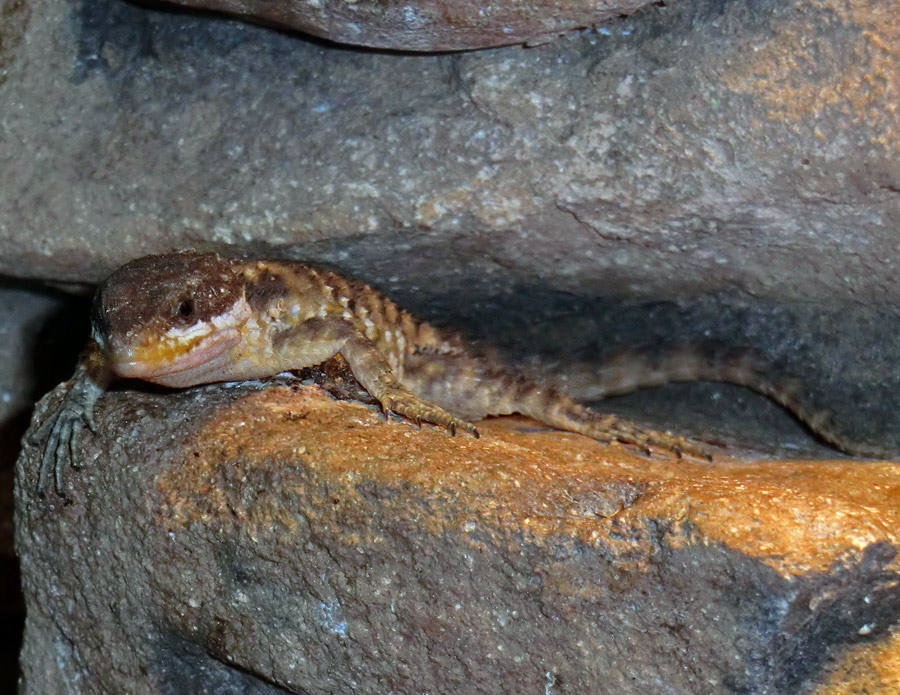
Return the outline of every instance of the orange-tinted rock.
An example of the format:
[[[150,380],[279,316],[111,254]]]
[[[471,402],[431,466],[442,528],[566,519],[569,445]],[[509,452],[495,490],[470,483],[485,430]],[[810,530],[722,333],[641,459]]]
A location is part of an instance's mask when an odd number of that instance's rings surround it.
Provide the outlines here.
[[[551,0],[543,2],[519,2],[515,0],[491,0],[487,2],[468,0],[413,0],[407,3],[391,0],[287,0],[276,2],[265,0],[180,0],[180,4],[219,11],[305,32],[340,43],[409,51],[440,51],[481,48],[552,39],[569,30],[587,27],[617,16],[630,13],[647,4],[650,0]]]
[[[102,399],[98,417],[103,436],[87,440],[85,469],[70,474],[72,505],[35,498],[36,449],[28,448],[20,461],[17,530],[28,606],[24,693],[55,694],[76,677],[101,692],[204,692],[401,693],[597,692],[638,693],[840,693],[851,676],[875,693],[888,693],[899,675],[894,627],[900,617],[900,467],[887,461],[742,461],[723,455],[713,463],[643,456],[575,435],[538,429],[529,420],[510,418],[482,422],[480,440],[385,419],[360,404],[334,401],[314,387],[244,385],[240,388],[215,386],[171,394],[113,392]],[[875,673],[858,666],[879,661]]]

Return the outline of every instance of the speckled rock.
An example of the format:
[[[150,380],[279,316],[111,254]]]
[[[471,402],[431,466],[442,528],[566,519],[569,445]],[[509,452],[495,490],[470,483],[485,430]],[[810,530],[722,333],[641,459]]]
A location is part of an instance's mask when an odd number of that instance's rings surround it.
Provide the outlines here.
[[[889,0],[850,5],[824,0],[698,1],[656,5],[598,32],[584,31],[532,49],[517,47],[430,57],[338,49],[237,22],[153,10],[114,0],[28,0],[13,31],[18,40],[4,42],[4,78],[0,92],[0,273],[93,282],[119,264],[143,253],[190,246],[226,246],[343,262],[383,286],[432,287],[437,276],[446,292],[478,289],[482,295],[532,283],[578,296],[637,293],[657,299],[725,289],[755,297],[870,303],[900,300],[896,274],[898,205],[897,56],[890,50],[899,20]]]
[[[22,695],[65,693],[76,683],[79,693],[385,693],[614,692],[629,695],[893,693],[900,673],[900,645],[895,627],[900,616],[900,470],[894,464],[841,461],[737,461],[723,453],[713,463],[642,456],[575,435],[543,430],[520,418],[483,422],[481,440],[384,419],[372,408],[331,399],[314,387],[248,384],[238,387],[214,386],[167,394],[117,391],[102,398],[98,413],[101,436],[86,440],[86,467],[69,473],[71,504],[34,496],[38,449],[28,446],[19,462],[17,532],[28,608]]]
[[[289,0],[273,3],[262,0],[181,0],[183,5],[220,11],[283,27],[296,29],[340,43],[408,51],[440,51],[481,48],[527,42],[542,42],[550,40],[569,30],[591,26],[617,16],[631,13],[650,2],[646,0],[629,0],[589,2],[582,0],[549,0],[523,3],[516,0],[492,0],[488,2],[468,0],[415,0],[411,2],[387,2],[376,0]]]

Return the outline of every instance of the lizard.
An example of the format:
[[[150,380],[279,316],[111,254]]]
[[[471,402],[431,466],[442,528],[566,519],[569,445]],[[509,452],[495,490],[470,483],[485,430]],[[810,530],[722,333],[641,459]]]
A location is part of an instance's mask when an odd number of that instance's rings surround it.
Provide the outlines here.
[[[59,408],[37,429],[36,440],[44,442],[38,485],[43,492],[52,477],[57,494],[64,496],[63,475],[68,465],[77,467],[84,428],[95,431],[94,405],[115,378],[139,379],[175,389],[213,382],[258,379],[319,364],[335,356],[343,357],[356,380],[389,413],[479,437],[474,421],[489,415],[521,413],[552,427],[634,447],[649,456],[654,446],[679,457],[685,454],[711,459],[707,447],[671,433],[654,431],[586,407],[556,387],[513,371],[493,355],[474,355],[462,337],[418,319],[372,287],[329,270],[298,262],[227,258],[211,253],[189,251],[138,258],[115,271],[97,289],[91,312],[91,335]],[[703,379],[741,383],[775,398],[822,434],[818,414],[805,410],[789,390],[770,384],[752,362],[725,359],[714,365],[683,357],[658,370],[611,369],[597,393],[618,393],[669,381]]]
[[[52,477],[57,493],[64,496],[63,473],[69,464],[77,466],[83,430],[97,431],[93,413],[96,402],[115,378],[139,379],[176,389],[212,382],[250,380],[313,366],[340,354],[359,383],[384,409],[417,423],[426,422],[479,437],[474,421],[489,415],[521,413],[556,428],[583,434],[605,442],[618,441],[649,453],[654,445],[679,456],[685,453],[709,458],[706,448],[677,435],[645,429],[611,415],[601,415],[581,405],[560,390],[516,373],[491,356],[475,356],[461,337],[416,318],[370,286],[332,271],[297,262],[226,258],[213,253],[183,252],[138,258],[115,271],[97,289],[91,311],[91,335],[60,406],[40,427],[35,438],[44,443],[38,486],[44,491]]]

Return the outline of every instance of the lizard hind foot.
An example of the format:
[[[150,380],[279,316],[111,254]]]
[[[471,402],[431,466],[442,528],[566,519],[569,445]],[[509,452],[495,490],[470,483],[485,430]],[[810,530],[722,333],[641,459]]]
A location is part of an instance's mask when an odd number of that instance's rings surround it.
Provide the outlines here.
[[[605,423],[599,432],[589,432],[590,436],[602,440],[613,440],[636,448],[647,457],[651,456],[654,448],[661,449],[670,453],[679,459],[686,455],[713,461],[712,451],[704,445],[674,434],[641,428],[634,424],[615,419],[610,423]]]

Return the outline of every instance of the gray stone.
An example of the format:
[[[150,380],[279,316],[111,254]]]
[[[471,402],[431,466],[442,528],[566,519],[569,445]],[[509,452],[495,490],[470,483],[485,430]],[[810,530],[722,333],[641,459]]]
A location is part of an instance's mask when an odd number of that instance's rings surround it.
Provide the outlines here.
[[[600,33],[585,31],[533,49],[517,47],[453,55],[405,56],[337,49],[240,23],[150,10],[112,0],[69,3],[33,0],[23,40],[15,44],[0,91],[0,271],[13,275],[91,281],[141,253],[191,246],[214,246],[327,260],[359,268],[385,289],[441,286],[448,293],[475,286],[489,293],[539,279],[541,287],[580,295],[619,294],[666,297],[726,289],[753,296],[822,301],[835,298],[866,303],[897,300],[895,231],[897,216],[894,99],[895,56],[879,49],[895,20],[891,3],[877,3],[872,12],[814,2],[687,2],[651,8]],[[865,76],[886,88],[869,90]]]
[[[542,348],[594,360],[622,345],[707,339],[754,348],[803,381],[813,402],[834,414],[835,427],[864,440],[900,448],[897,323],[896,225],[895,89],[866,89],[865,84],[891,85],[900,72],[894,54],[880,50],[896,21],[890,3],[876,3],[871,12],[820,2],[699,2],[653,7],[602,32],[585,31],[542,46],[434,56],[396,55],[340,49],[236,22],[148,9],[113,0],[68,4],[50,0],[6,5],[0,117],[0,274],[94,282],[120,263],[147,252],[196,247],[323,261],[364,279],[423,315],[495,342],[510,337],[512,353],[528,352],[543,331]]]
[[[18,655],[24,617],[24,602],[21,594],[18,561],[14,547],[13,509],[13,479],[14,465],[20,450],[20,441],[28,425],[34,400],[71,372],[78,349],[71,350],[67,360],[59,343],[75,345],[84,338],[84,333],[72,333],[72,323],[65,318],[65,307],[71,311],[72,300],[37,288],[15,283],[0,282],[0,593],[4,598],[0,605],[0,693],[14,693],[18,676]]]

